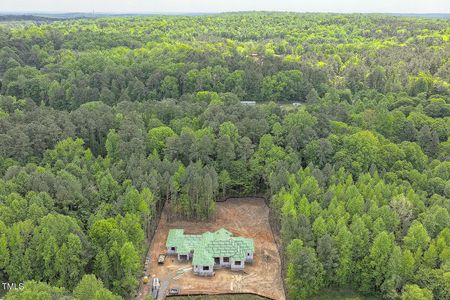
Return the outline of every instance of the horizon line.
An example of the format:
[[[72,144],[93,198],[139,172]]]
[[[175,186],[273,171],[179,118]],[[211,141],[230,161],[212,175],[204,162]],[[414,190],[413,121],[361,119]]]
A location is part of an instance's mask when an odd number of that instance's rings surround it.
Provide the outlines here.
[[[43,14],[100,14],[134,14],[138,15],[139,14],[143,15],[154,14],[162,15],[163,14],[212,14],[235,13],[257,12],[282,13],[319,13],[342,14],[404,14],[427,15],[433,14],[437,15],[450,14],[450,12],[403,12],[394,11],[386,12],[380,11],[366,12],[358,11],[348,12],[326,11],[293,11],[285,10],[287,11],[269,10],[243,10],[231,11],[233,10],[225,11],[209,11],[204,12],[200,11],[158,11],[154,12],[148,11],[143,12],[129,11],[97,11],[93,10],[89,11],[55,11],[35,10],[25,11],[27,10],[19,11],[1,11],[0,9],[0,14],[34,14],[38,13]]]

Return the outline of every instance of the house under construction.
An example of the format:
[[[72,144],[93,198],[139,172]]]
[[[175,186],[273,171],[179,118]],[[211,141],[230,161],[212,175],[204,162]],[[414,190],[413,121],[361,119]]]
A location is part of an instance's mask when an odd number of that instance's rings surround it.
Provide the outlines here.
[[[172,255],[177,255],[177,260],[192,260],[193,272],[198,275],[207,276],[212,276],[214,273],[214,269],[226,267],[234,271],[239,271],[244,269],[246,263],[253,261],[254,248],[254,244],[252,239],[240,237],[234,237],[232,233],[222,228],[214,232],[207,232],[200,235],[196,235],[184,234],[184,229],[170,229],[166,244],[167,254]]]

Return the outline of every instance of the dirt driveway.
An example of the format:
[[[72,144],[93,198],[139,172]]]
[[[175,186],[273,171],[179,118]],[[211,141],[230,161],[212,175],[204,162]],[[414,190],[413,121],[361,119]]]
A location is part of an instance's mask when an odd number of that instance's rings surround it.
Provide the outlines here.
[[[215,218],[209,222],[168,221],[166,212],[163,212],[155,235],[149,249],[150,263],[147,273],[150,278],[157,277],[161,280],[161,287],[159,299],[163,299],[166,292],[169,288],[180,288],[180,294],[214,294],[237,293],[252,293],[278,300],[284,300],[285,298],[281,276],[281,267],[280,258],[269,223],[269,209],[262,198],[237,198],[218,203]],[[165,244],[169,229],[182,228],[188,234],[200,234],[207,231],[214,231],[223,227],[237,236],[253,238],[255,247],[254,260],[253,264],[246,264],[244,272],[233,272],[228,269],[217,269],[214,277],[200,277],[193,274],[191,268],[191,263],[182,263],[177,261],[175,257],[167,256],[164,266],[157,264],[157,255],[165,252]],[[141,286],[139,300],[151,293],[151,285]]]

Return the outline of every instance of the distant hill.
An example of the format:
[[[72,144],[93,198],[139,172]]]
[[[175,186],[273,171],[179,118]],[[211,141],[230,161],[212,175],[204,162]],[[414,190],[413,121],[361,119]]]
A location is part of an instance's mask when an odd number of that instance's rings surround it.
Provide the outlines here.
[[[450,18],[450,14],[448,13],[433,13],[423,14],[411,13],[409,14],[393,13],[391,14],[387,14],[393,16],[412,17],[430,18],[445,19]]]
[[[26,21],[47,22],[64,20],[69,19],[99,18],[110,17],[127,17],[150,16],[164,16],[162,15],[171,16],[200,16],[217,14],[219,13],[194,13],[196,12],[188,13],[169,13],[171,12],[163,13],[111,13],[95,12],[91,13],[81,12],[55,13],[47,13],[31,12],[21,13],[17,12],[1,13],[0,11],[0,21]],[[386,13],[382,15],[405,17],[431,18],[440,19],[446,19],[450,18],[450,13],[429,13],[425,14],[415,13]],[[223,14],[235,14],[240,12],[229,12]]]
[[[126,17],[149,16],[160,16],[164,15],[183,16],[196,16],[209,15],[209,13],[88,13],[80,12],[58,13],[37,13],[32,12],[22,13],[0,13],[0,21],[53,21],[69,19],[97,18],[112,17]]]
[[[22,21],[26,21],[45,22],[49,22],[54,21],[63,20],[63,18],[53,17],[40,16],[32,15],[0,15],[0,22]]]

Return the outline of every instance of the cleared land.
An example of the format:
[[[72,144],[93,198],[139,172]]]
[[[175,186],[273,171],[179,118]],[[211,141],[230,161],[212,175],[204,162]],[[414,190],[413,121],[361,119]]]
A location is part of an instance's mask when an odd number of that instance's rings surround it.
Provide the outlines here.
[[[179,288],[182,295],[195,294],[251,293],[278,300],[285,300],[281,272],[281,266],[279,253],[269,223],[269,209],[261,198],[237,198],[218,203],[215,218],[209,222],[168,221],[166,212],[163,212],[156,232],[149,251],[150,261],[149,268],[147,272],[150,278],[157,277],[161,280],[161,291],[159,299],[163,299],[166,290],[173,288]],[[246,264],[245,272],[233,272],[228,269],[216,270],[215,277],[200,277],[193,274],[191,270],[191,263],[178,262],[175,257],[168,256],[163,266],[157,264],[157,255],[165,252],[165,244],[168,233],[171,228],[183,228],[185,233],[200,234],[206,231],[214,231],[221,228],[225,228],[237,236],[249,237],[254,239],[255,251],[253,264]],[[141,288],[139,299],[143,298],[151,293],[151,285],[146,285]]]
[[[262,300],[267,299],[258,296],[246,294],[242,295],[212,295],[192,296],[179,296],[171,297],[168,299],[173,300]]]

